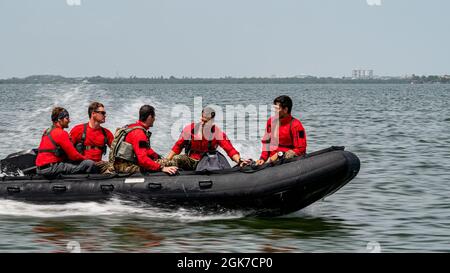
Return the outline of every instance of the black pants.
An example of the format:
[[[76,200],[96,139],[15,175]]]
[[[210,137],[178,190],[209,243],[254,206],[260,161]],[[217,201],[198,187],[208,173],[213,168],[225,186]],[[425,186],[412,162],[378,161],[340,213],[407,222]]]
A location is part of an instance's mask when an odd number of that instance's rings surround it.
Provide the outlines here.
[[[85,160],[76,165],[76,164],[60,162],[62,163],[56,163],[49,167],[44,169],[39,169],[37,170],[37,174],[47,176],[56,176],[60,174],[66,174],[64,175],[73,174],[94,173],[98,173],[98,171],[93,160]]]

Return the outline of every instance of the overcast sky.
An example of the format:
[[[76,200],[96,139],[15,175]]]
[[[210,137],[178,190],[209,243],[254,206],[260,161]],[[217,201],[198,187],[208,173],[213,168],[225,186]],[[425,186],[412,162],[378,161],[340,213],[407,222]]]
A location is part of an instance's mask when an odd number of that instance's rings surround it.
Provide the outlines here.
[[[291,76],[305,74],[324,76],[349,76],[353,68],[374,69],[376,75],[437,74],[450,74],[450,0],[382,0],[382,6],[371,6],[367,3],[375,0],[147,0],[81,0],[81,6],[70,6],[67,2],[75,2],[79,0],[0,0],[0,78],[21,77],[36,74],[57,74],[65,76],[131,76],[182,76],[205,77],[236,76]]]

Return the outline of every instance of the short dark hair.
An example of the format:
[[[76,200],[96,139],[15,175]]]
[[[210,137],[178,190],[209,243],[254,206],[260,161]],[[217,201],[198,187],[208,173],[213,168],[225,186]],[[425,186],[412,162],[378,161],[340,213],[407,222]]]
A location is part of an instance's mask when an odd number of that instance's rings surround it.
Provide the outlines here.
[[[98,108],[103,107],[105,106],[101,103],[97,102],[93,102],[89,105],[88,110],[88,115],[90,119],[91,117],[93,112],[97,110]]]
[[[288,108],[288,112],[290,115],[293,105],[292,99],[289,96],[283,95],[276,98],[275,98],[274,102],[275,106],[278,102],[282,108]]]
[[[54,107],[51,114],[51,118],[52,122],[56,122],[60,119],[63,114],[64,111],[65,112],[67,113],[64,113],[64,116],[68,116],[68,112],[65,108],[59,107]]]
[[[153,117],[155,117],[155,108],[152,106],[148,105],[144,105],[140,108],[139,113],[139,120],[143,122],[145,122],[150,114]]]

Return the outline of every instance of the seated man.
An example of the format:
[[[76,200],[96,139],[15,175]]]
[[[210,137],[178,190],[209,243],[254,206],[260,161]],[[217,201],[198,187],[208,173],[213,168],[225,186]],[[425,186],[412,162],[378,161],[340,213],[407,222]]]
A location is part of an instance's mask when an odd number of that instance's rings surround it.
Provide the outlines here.
[[[184,128],[178,140],[173,147],[167,158],[167,160],[175,162],[175,165],[185,170],[195,170],[199,162],[207,152],[215,152],[218,146],[222,147],[227,154],[234,162],[238,163],[241,167],[249,163],[249,161],[241,159],[239,152],[234,148],[227,136],[218,126],[214,124],[215,111],[210,107],[206,107],[202,112],[200,123],[191,123]],[[185,155],[179,155],[184,148],[185,150]]]
[[[106,154],[107,146],[111,147],[111,144],[114,138],[113,134],[107,129],[102,127],[101,124],[105,123],[106,115],[104,105],[98,102],[94,102],[89,105],[88,110],[89,121],[87,123],[76,125],[70,132],[70,137],[78,152],[87,158],[96,162],[96,166],[104,173],[108,167],[108,162],[102,161],[102,155]]]
[[[155,117],[155,108],[149,105],[143,105],[139,111],[139,120],[135,123],[124,127],[117,130],[114,141],[111,146],[110,159],[110,163],[112,163],[116,172],[123,173],[152,172],[156,172],[161,171],[172,175],[177,173],[177,167],[173,166],[169,166],[159,159],[161,157],[151,148],[150,141],[151,133],[147,130],[154,125]]]
[[[301,122],[291,116],[291,112],[293,104],[291,98],[287,96],[279,96],[274,101],[274,106],[276,114],[274,117],[269,118],[266,125],[265,134],[262,140],[262,152],[260,158],[256,163],[258,165],[263,165],[266,161],[273,162],[278,159],[278,153],[282,152],[287,160],[288,159],[305,154],[307,144],[305,131]]]
[[[37,174],[48,176],[55,176],[60,174],[97,173],[93,160],[89,160],[84,156],[77,152],[69,138],[69,134],[63,129],[68,128],[70,120],[68,111],[60,107],[55,107],[52,112],[51,118],[53,125],[45,131],[38,149],[38,154],[36,160]],[[73,162],[81,162],[78,164]],[[72,162],[68,162],[69,159]]]

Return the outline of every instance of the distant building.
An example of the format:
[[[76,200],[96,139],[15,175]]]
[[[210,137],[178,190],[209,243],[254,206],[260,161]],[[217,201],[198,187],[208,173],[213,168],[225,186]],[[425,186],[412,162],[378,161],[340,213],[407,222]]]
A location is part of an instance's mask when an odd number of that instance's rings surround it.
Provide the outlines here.
[[[301,74],[299,75],[294,76],[294,78],[303,79],[310,78],[314,76],[303,74]]]
[[[373,70],[355,69],[352,72],[352,79],[373,79],[374,77],[374,75]]]

